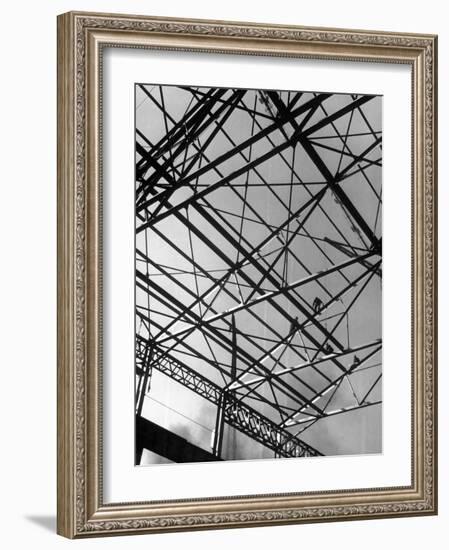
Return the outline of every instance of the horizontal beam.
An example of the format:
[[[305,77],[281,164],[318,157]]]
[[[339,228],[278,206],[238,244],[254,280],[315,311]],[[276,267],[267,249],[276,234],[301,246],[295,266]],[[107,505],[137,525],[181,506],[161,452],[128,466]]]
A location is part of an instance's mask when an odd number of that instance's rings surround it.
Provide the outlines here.
[[[302,363],[296,365],[285,369],[278,369],[278,371],[270,373],[270,379],[283,376],[311,367],[319,365],[334,358],[340,358],[366,349],[371,347],[378,346],[383,341],[379,338],[371,342],[350,348],[350,347],[341,352],[335,353],[331,353],[315,360]],[[249,380],[241,381],[232,383],[229,387],[230,390],[235,390],[255,384],[266,379],[264,376],[257,376]]]
[[[378,400],[378,401],[362,403],[362,404],[344,407],[339,408],[325,413],[319,417],[313,416],[311,415],[296,421],[289,424],[289,426],[296,426],[320,419],[359,410],[365,408],[377,405],[381,405],[382,401]]]
[[[265,301],[270,300],[279,296],[285,295],[290,291],[309,283],[317,281],[322,278],[358,263],[363,263],[363,261],[368,259],[376,254],[374,251],[370,251],[365,254],[335,265],[325,271],[321,271],[293,282],[273,291],[267,292],[247,302],[241,303],[226,310],[200,320],[195,324],[187,328],[180,329],[178,332],[171,334],[158,342],[164,343],[189,331],[193,326],[198,327],[205,326],[235,314],[240,311],[249,309]]]
[[[136,415],[136,465],[140,464],[142,454],[144,449],[148,450],[155,453],[160,456],[177,463],[186,462],[196,462],[219,461],[218,457],[195,445],[174,433],[160,426],[141,416]]]

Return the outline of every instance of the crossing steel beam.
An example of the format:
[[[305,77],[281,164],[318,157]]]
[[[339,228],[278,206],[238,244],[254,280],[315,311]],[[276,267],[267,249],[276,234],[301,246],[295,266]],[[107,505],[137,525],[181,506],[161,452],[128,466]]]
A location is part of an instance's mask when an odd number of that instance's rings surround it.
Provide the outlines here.
[[[228,424],[284,457],[294,457],[321,456],[320,452],[297,438],[292,438],[288,431],[278,426],[253,408],[228,396],[228,402],[225,412],[225,420]],[[225,390],[179,361],[169,356],[161,358],[162,354],[155,353],[152,363],[152,367],[214,404],[218,406]],[[144,374],[143,368],[138,364],[136,371],[140,377]],[[138,362],[142,359],[138,355]]]
[[[224,425],[228,425],[274,452],[275,457],[316,456],[323,454],[303,439],[308,430],[333,417],[381,406],[381,330],[379,309],[382,272],[381,195],[382,136],[379,98],[367,95],[142,85],[136,87],[136,248],[136,414],[142,417],[155,370],[214,405],[217,410],[212,455],[221,457]],[[371,321],[361,323],[368,310]]]

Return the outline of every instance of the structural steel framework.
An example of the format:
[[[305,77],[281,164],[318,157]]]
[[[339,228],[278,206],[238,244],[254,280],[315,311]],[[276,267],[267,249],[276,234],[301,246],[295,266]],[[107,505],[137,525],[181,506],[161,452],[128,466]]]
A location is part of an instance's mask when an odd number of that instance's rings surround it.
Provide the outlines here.
[[[381,195],[381,97],[364,95],[152,85],[136,85],[136,419],[148,417],[147,407],[153,397],[163,402],[165,397],[151,386],[155,372],[184,388],[183,401],[194,395],[191,407],[204,400],[215,413],[209,424],[211,458],[230,458],[224,433],[233,429],[272,452],[273,457],[301,457],[333,453],[335,439],[357,425],[348,419],[375,406],[377,413],[365,417],[365,430],[380,429],[381,407],[381,284],[382,280]],[[328,444],[318,435],[327,421]]]

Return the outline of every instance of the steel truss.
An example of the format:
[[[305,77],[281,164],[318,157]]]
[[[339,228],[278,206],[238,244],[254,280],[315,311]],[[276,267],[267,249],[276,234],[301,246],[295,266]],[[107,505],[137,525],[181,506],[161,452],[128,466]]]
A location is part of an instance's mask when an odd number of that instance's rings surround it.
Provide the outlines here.
[[[323,455],[306,438],[332,417],[349,413],[361,414],[368,408],[381,406],[381,340],[380,299],[382,245],[381,230],[381,156],[380,100],[377,96],[141,85],[136,90],[136,412],[139,417],[152,394],[151,383],[154,370],[216,406],[212,453],[222,457],[224,426],[229,425],[272,451],[276,457]],[[343,423],[333,425],[334,429],[344,429]]]

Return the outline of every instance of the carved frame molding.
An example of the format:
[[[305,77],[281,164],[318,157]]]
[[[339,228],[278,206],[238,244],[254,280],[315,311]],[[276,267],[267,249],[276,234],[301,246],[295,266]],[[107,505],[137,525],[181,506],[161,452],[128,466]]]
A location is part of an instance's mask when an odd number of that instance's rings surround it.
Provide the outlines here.
[[[436,371],[437,353],[436,114],[437,36],[208,21],[70,12],[58,17],[58,533],[71,538],[112,534],[269,525],[293,523],[433,514],[437,513]],[[413,250],[412,254],[413,306],[412,470],[413,481],[410,487],[384,488],[277,495],[256,495],[162,502],[102,504],[101,378],[102,361],[101,352],[101,55],[104,46],[189,50],[254,55],[305,57],[366,62],[405,63],[412,66],[413,182]]]

